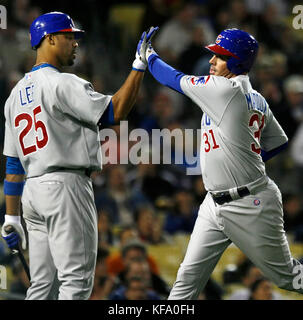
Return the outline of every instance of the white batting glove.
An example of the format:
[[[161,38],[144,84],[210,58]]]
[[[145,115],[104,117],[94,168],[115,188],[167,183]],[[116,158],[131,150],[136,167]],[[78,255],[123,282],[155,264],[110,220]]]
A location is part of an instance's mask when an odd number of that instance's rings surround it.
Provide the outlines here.
[[[147,48],[152,38],[155,34],[159,28],[157,26],[156,28],[152,27],[146,32],[143,32],[139,41],[136,52],[136,58],[133,63],[132,67],[137,70],[140,71],[144,72],[147,66],[146,53]]]
[[[149,44],[146,51],[145,55],[145,59],[146,59],[148,65],[148,60],[151,55],[154,55],[152,54],[158,55],[156,52],[153,48],[151,44],[149,42]]]
[[[19,216],[7,215],[6,213],[5,217],[5,221],[2,227],[1,232],[2,236],[7,243],[10,249],[14,249],[18,247],[19,240],[21,239],[21,245],[23,250],[25,250],[27,245],[26,240],[25,233],[23,227],[21,223],[21,217]],[[6,232],[6,230],[5,230],[7,226],[12,226],[15,230],[14,232],[10,233]]]

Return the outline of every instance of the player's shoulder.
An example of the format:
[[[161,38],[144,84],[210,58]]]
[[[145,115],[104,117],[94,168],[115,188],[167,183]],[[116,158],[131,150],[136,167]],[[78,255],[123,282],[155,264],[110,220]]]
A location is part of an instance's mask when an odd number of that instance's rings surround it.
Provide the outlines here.
[[[88,81],[72,73],[65,73],[61,72],[63,73],[59,73],[57,77],[57,81],[58,85],[63,86],[69,86],[76,87],[80,85],[84,85],[88,83]]]
[[[87,82],[86,80],[80,77],[75,74],[71,73],[63,72],[61,73],[59,73],[59,77],[60,81],[74,81],[83,82]]]
[[[215,86],[216,90],[225,89],[231,89],[239,87],[241,85],[237,82],[222,76],[210,75],[197,76],[189,75],[185,75],[182,80],[187,81],[190,85],[198,87],[211,86]]]
[[[212,76],[214,81],[220,85],[220,86],[228,88],[236,89],[240,88],[241,84],[237,81],[234,80],[234,78],[227,78],[223,76],[214,76],[216,75]]]

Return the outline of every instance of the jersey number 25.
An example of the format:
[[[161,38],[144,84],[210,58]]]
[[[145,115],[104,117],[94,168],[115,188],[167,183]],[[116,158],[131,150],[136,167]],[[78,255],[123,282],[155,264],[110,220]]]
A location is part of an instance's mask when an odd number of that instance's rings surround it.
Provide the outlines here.
[[[22,151],[24,156],[37,151],[37,146],[40,150],[41,149],[46,146],[46,145],[48,141],[48,137],[47,130],[45,125],[41,120],[37,120],[37,115],[42,112],[41,107],[40,105],[33,110],[33,116],[28,113],[22,113],[15,117],[15,126],[17,129],[20,125],[21,120],[22,121],[26,121],[27,123],[26,125],[19,135],[19,140]],[[24,143],[24,139],[27,134],[33,129],[33,122],[34,124],[34,129],[36,133],[36,138],[32,145],[25,147]],[[40,129],[41,133],[41,139],[38,138],[38,129]]]

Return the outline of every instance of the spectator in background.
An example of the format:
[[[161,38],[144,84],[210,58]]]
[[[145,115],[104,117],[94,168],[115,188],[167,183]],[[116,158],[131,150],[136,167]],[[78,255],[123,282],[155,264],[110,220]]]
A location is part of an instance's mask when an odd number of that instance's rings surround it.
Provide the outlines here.
[[[115,244],[115,238],[112,230],[112,226],[110,221],[110,217],[108,212],[102,209],[98,211],[98,247],[106,249]]]
[[[131,240],[138,239],[138,231],[135,226],[136,225],[131,224],[127,224],[122,226],[119,232],[119,244],[121,248],[129,241]]]
[[[126,269],[120,273],[119,273],[118,277],[122,285],[126,285],[127,281],[134,276],[138,276],[145,280],[149,289],[154,291],[155,293],[163,298],[167,298],[169,294],[170,290],[169,286],[166,283],[160,276],[156,274],[151,271],[147,260],[139,258],[131,261]]]
[[[245,258],[240,264],[238,267],[238,272],[239,278],[243,287],[242,289],[239,289],[235,291],[229,296],[229,300],[249,300],[251,292],[250,289],[257,279],[261,278],[263,276],[259,268],[258,268],[247,258]],[[281,299],[281,297],[278,293],[274,292],[273,291],[273,296],[275,300],[277,300]]]
[[[273,290],[273,286],[272,283],[266,278],[263,277],[256,279],[252,284],[250,288],[250,293],[249,300],[282,300],[281,298],[279,299],[275,299]]]
[[[268,1],[265,7],[265,9],[262,13],[254,22],[254,24],[257,29],[256,38],[261,42],[265,44],[268,48],[276,50],[283,51],[282,40],[281,34],[285,28],[278,9],[277,4],[273,1]]]
[[[302,202],[302,198],[300,194],[300,189],[297,194],[283,194],[283,201],[284,223],[285,232],[293,234],[293,242],[303,242],[303,217]]]
[[[303,120],[303,75],[291,75],[285,79],[283,87],[286,98],[286,105],[285,107],[288,111],[293,119],[292,122],[285,123],[285,128],[289,138],[291,139],[295,133],[299,125]]]
[[[298,191],[301,197],[303,196],[303,121],[299,126],[295,134],[291,143],[290,153],[295,167],[296,173],[295,180],[296,188]]]
[[[20,300],[24,300],[26,295],[27,290],[30,285],[30,283],[27,276],[22,264],[20,263],[19,259],[13,259],[12,262],[12,270],[14,278],[10,286],[10,288],[9,292],[15,295],[20,296]]]
[[[144,118],[140,124],[140,128],[142,128],[151,133],[153,129],[158,129],[167,128],[169,124],[175,122],[182,113],[184,108],[184,98],[177,93],[165,87],[158,87],[153,97],[151,108],[151,113]]]
[[[97,257],[95,274],[93,290],[91,295],[90,300],[106,300],[111,292],[119,286],[119,279],[112,275],[108,274],[106,264],[106,259],[109,255],[109,251],[104,248],[100,248],[102,249],[98,249]]]
[[[120,252],[109,255],[106,261],[108,273],[112,275],[116,275],[125,270],[129,264],[132,260],[141,259],[147,259],[149,265],[152,272],[158,275],[160,274],[159,269],[154,257],[148,254],[146,247],[138,238],[131,238],[127,240],[121,248]]]
[[[155,48],[161,56],[168,64],[177,65],[181,52],[185,50],[189,45],[191,41],[191,37],[192,29],[198,14],[198,7],[192,2],[188,3],[185,3],[183,7],[168,21],[162,26],[156,38],[155,43]]]
[[[174,196],[175,203],[175,207],[173,211],[168,213],[165,219],[164,230],[170,234],[174,234],[179,232],[186,233],[191,233],[193,229],[197,217],[198,211],[198,207],[195,206],[194,198],[191,192],[184,190],[178,190]]]
[[[203,28],[203,24],[196,22],[193,27],[191,37],[191,41],[187,48],[181,52],[178,65],[179,70],[186,74],[194,74],[194,68],[198,61],[206,57],[209,58],[209,55],[206,50],[203,50],[203,46],[207,44]]]
[[[138,237],[139,235],[140,240],[147,244],[158,244],[166,242],[165,236],[164,236],[162,228],[162,223],[160,218],[152,207],[148,206],[139,207],[135,213],[135,219],[138,232]]]
[[[134,192],[128,187],[126,180],[126,168],[121,165],[117,165],[108,167],[107,176],[107,183],[102,192],[100,191],[96,196],[96,202],[97,208],[102,208],[110,214],[112,224],[129,224],[134,223],[134,215],[133,213],[138,205],[146,203],[147,201],[146,197],[138,191]]]
[[[145,11],[142,17],[140,30],[142,32],[146,30],[151,26],[159,26],[161,29],[161,26],[171,18],[172,11],[169,5],[170,2],[169,2],[165,0],[149,0],[145,7]]]
[[[222,300],[224,292],[224,290],[218,282],[211,278],[207,281],[207,282],[205,287],[198,297],[198,300]]]
[[[149,289],[147,285],[145,280],[141,277],[137,276],[132,277],[126,281],[126,285],[120,287],[109,295],[109,300],[160,300],[160,297],[153,291]]]
[[[233,0],[228,3],[230,3],[229,8],[229,21],[228,28],[232,27],[243,28],[244,25],[253,25],[255,17],[249,13],[245,4],[245,0]],[[250,31],[246,30],[244,30],[248,32]]]
[[[164,166],[158,165],[151,163],[145,164],[139,163],[134,170],[130,171],[128,176],[131,187],[134,191],[143,193],[143,194],[149,201],[153,206],[158,198],[164,196],[170,197],[174,192],[177,180],[173,173],[170,171],[165,169]]]

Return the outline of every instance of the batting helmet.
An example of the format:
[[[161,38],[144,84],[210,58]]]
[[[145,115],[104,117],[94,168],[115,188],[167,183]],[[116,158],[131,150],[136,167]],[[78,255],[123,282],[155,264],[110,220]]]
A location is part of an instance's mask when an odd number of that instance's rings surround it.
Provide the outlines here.
[[[59,32],[72,32],[75,34],[75,38],[79,38],[83,35],[84,31],[76,28],[73,21],[70,16],[61,12],[51,12],[42,15],[35,19],[31,25],[30,30],[31,45],[33,49],[36,49],[39,45],[44,37],[48,34]]]
[[[237,75],[248,72],[251,68],[254,62],[257,55],[258,49],[258,43],[253,36],[246,32],[235,28],[227,29],[221,32],[218,36],[214,44],[211,44],[205,47],[207,49],[213,53],[219,55],[229,56],[230,57],[227,61],[227,68],[233,73]]]

